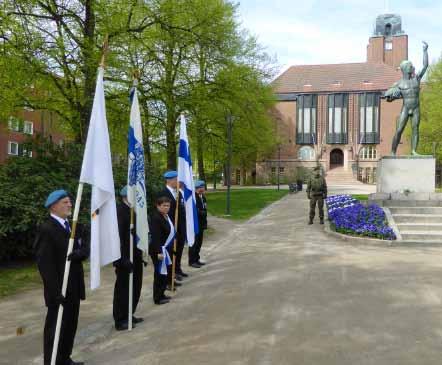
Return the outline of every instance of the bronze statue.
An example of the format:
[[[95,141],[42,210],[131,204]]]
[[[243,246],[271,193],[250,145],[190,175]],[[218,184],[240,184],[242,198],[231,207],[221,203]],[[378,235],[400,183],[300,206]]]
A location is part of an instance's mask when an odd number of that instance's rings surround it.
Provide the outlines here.
[[[395,156],[403,132],[410,116],[412,120],[412,126],[411,155],[419,155],[416,151],[418,145],[419,137],[420,109],[419,97],[420,89],[420,83],[428,67],[428,44],[423,41],[423,68],[416,76],[414,67],[411,61],[405,60],[401,62],[400,67],[403,77],[388,90],[384,94],[383,98],[390,102],[396,99],[403,98],[403,104],[396,132],[392,142],[392,149],[391,154]]]

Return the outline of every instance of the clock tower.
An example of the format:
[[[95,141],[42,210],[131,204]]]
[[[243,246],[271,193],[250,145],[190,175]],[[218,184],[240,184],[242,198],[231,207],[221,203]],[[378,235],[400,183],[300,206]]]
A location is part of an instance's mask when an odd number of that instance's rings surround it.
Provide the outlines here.
[[[396,68],[398,68],[401,62],[408,59],[408,36],[402,31],[402,21],[400,16],[396,14],[382,14],[377,17],[373,36],[369,38],[369,43],[367,47],[367,63],[384,63]]]

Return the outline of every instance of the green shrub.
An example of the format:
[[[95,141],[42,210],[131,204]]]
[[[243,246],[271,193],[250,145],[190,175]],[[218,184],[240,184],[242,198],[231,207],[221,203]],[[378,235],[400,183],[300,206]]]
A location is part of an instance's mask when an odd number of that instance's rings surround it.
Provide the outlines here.
[[[37,226],[49,215],[44,207],[44,203],[49,193],[56,189],[66,189],[75,200],[83,155],[84,146],[67,142],[62,148],[38,137],[29,144],[33,152],[33,158],[19,156],[8,159],[6,163],[0,167],[0,189],[1,193],[0,206],[0,262],[13,259],[29,257],[33,255],[32,247]],[[162,180],[158,173],[154,173],[152,169],[148,169],[147,176],[148,189],[150,207],[152,207],[152,199],[162,184]],[[114,179],[117,192],[126,183],[127,175],[127,163],[121,163],[113,167]],[[89,224],[90,200],[90,186],[85,185],[81,204],[80,221]]]

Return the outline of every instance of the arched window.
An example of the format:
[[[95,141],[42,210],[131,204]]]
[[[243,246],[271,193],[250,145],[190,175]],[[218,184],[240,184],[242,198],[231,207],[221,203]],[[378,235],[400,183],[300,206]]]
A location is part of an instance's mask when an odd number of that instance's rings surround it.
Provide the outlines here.
[[[312,147],[308,146],[302,146],[298,151],[298,159],[303,160],[314,160],[315,158],[315,151]]]
[[[377,151],[375,146],[366,146],[362,148],[360,152],[360,159],[363,160],[373,160],[377,159]]]

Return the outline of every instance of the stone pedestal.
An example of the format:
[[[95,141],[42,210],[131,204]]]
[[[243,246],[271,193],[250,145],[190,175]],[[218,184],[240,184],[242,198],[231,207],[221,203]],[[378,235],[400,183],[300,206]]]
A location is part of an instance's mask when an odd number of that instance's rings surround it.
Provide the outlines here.
[[[436,163],[434,156],[385,156],[378,161],[377,170],[377,193],[391,194],[392,193],[435,193],[435,167]]]

